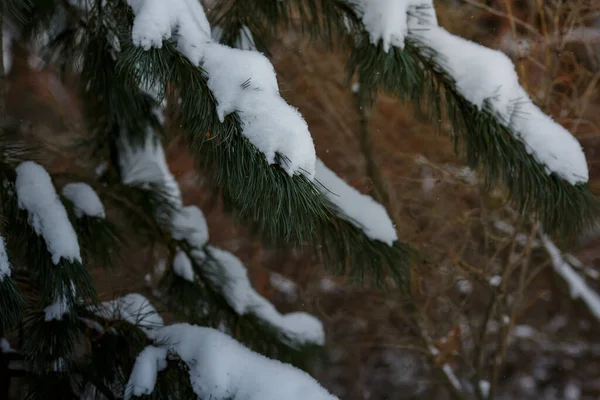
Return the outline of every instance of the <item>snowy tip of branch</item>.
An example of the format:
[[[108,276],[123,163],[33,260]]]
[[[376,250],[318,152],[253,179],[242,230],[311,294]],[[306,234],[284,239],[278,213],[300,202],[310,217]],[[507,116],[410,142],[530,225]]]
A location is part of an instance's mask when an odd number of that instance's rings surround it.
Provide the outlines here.
[[[83,216],[95,217],[105,219],[105,210],[103,205],[98,196],[92,187],[85,183],[69,183],[63,187],[62,192],[63,196],[70,200],[74,204],[76,216],[79,218]]]
[[[19,208],[28,211],[30,225],[38,235],[43,237],[54,264],[58,264],[61,259],[81,262],[80,250],[76,234],[70,222],[66,211],[57,194],[47,171],[40,165],[31,161],[27,161],[20,164],[16,169],[16,191],[18,199]]]
[[[372,239],[381,241],[391,246],[398,240],[395,228],[385,208],[368,195],[364,195],[341,179],[320,160],[318,159],[316,165],[316,178],[319,182],[318,187],[325,196],[344,213],[347,220],[364,231],[365,235]]]

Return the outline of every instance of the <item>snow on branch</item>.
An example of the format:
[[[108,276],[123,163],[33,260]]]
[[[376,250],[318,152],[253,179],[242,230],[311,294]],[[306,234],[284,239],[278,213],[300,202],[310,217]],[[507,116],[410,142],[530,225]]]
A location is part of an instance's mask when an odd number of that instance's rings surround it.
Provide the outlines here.
[[[145,182],[160,185],[165,184],[176,208],[167,224],[173,239],[186,242],[191,249],[188,253],[178,248],[173,261],[173,271],[177,276],[194,283],[195,275],[192,260],[198,265],[206,267],[206,248],[216,262],[210,265],[217,270],[203,271],[203,277],[220,291],[230,306],[240,315],[253,314],[281,330],[300,343],[312,343],[323,345],[325,341],[324,330],[321,321],[306,313],[300,312],[281,315],[270,302],[255,291],[250,282],[245,266],[231,253],[207,245],[209,238],[208,226],[201,210],[195,206],[183,206],[180,189],[167,164],[161,142],[150,129],[143,147],[135,147],[128,145],[124,138],[119,154],[121,167],[124,173],[123,182]]]
[[[126,386],[124,400],[130,399],[132,395],[137,396],[150,395],[154,390],[156,384],[158,372],[166,368],[167,364],[167,352],[166,348],[151,346],[147,346],[137,357],[128,382]]]
[[[195,394],[200,398],[208,398],[216,400],[232,399],[259,400],[302,400],[306,399],[317,400],[332,400],[337,399],[318,384],[310,375],[287,364],[267,358],[246,348],[230,337],[216,330],[182,323],[163,327],[151,332],[150,337],[155,341],[155,346],[166,348],[170,354],[177,356],[186,363],[189,369],[190,381]],[[156,362],[156,358],[147,355],[148,362]],[[157,366],[161,366],[160,361]]]
[[[20,164],[16,169],[16,190],[19,208],[27,211],[29,215],[29,223],[38,236],[42,236],[52,257],[52,262],[56,265],[63,259],[81,263],[80,249],[75,231],[68,218],[67,213],[56,192],[49,175],[43,167],[35,162],[28,161]]]
[[[163,326],[164,323],[161,317],[151,303],[142,294],[132,293],[111,301],[103,302],[100,308],[94,311],[100,317],[108,319],[121,319],[138,326],[147,333],[151,330]]]
[[[584,278],[575,271],[562,253],[547,235],[541,233],[540,238],[544,247],[551,258],[555,272],[561,276],[567,283],[570,289],[571,298],[580,298],[588,307],[593,315],[600,321],[600,296],[592,289],[587,284]]]
[[[276,154],[280,154],[286,160],[280,166],[290,174],[303,174],[310,178],[314,175],[316,155],[313,142],[306,123],[298,111],[289,105],[280,97],[277,81],[273,67],[267,58],[258,52],[236,49],[216,43],[211,37],[211,30],[200,2],[184,0],[127,0],[135,15],[132,38],[134,44],[147,50],[153,47],[161,49],[163,40],[173,38],[177,40],[179,51],[195,65],[201,66],[208,76],[208,85],[217,103],[217,113],[221,121],[229,114],[236,112],[241,120],[242,132],[258,150],[262,152],[269,163],[273,165],[276,161]]]
[[[12,267],[10,262],[8,258],[4,237],[0,236],[0,282],[2,282],[6,277],[10,277],[12,272]]]
[[[123,183],[128,185],[135,184],[155,184],[161,187],[175,206],[181,206],[181,193],[177,182],[168,168],[163,148],[158,137],[152,130],[148,129],[143,146],[137,146],[131,143],[125,134],[121,135],[118,145],[119,155],[119,163],[121,171],[121,178]]]
[[[430,55],[446,74],[453,79],[456,90],[468,101],[481,110],[488,110],[525,145],[526,149],[537,161],[545,166],[547,174],[554,173],[572,184],[584,183],[588,181],[588,170],[586,160],[580,144],[568,131],[539,109],[521,86],[512,61],[503,53],[453,35],[438,25],[432,0],[356,0],[358,12],[362,16],[365,27],[370,34],[372,42],[377,43],[381,39],[386,52],[392,45],[403,49],[405,39],[409,38],[423,48],[426,55]]]
[[[366,29],[370,36],[371,42],[376,46],[381,39],[383,45],[384,51],[388,52],[391,46],[404,48],[404,41],[408,34],[408,21],[407,16],[410,9],[414,10],[416,6],[421,8],[421,17],[427,17],[432,24],[437,24],[437,19],[433,5],[432,0],[354,0],[353,2],[356,6]]]
[[[230,306],[240,315],[253,314],[288,333],[296,340],[303,343],[315,343],[324,346],[325,336],[322,324],[318,319],[306,313],[300,312],[290,313],[283,315],[266,299],[259,294],[251,285],[246,269],[239,259],[229,252],[208,246],[208,251],[222,269],[221,274],[207,274],[207,277],[215,287],[219,288]]]
[[[82,216],[95,217],[105,219],[105,211],[104,207],[95,191],[87,183],[69,183],[62,188],[62,195],[74,203],[76,218],[81,218]]]
[[[317,186],[326,197],[337,207],[342,211],[341,217],[347,220],[364,231],[367,236],[372,239],[381,241],[391,246],[398,240],[396,231],[392,222],[385,208],[368,195],[364,195],[349,185],[332,171],[319,159],[316,160],[316,172],[315,177],[318,182]]]

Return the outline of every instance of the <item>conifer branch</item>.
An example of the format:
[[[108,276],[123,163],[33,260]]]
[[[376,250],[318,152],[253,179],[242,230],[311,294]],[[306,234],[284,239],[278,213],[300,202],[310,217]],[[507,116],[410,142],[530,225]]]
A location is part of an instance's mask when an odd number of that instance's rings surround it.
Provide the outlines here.
[[[573,238],[590,227],[600,211],[600,202],[591,192],[587,184],[572,184],[553,173],[548,173],[547,167],[533,157],[508,123],[497,116],[488,102],[481,110],[467,100],[457,89],[456,83],[445,69],[446,61],[419,39],[418,31],[404,39],[404,49],[392,46],[387,52],[382,43],[373,45],[355,6],[346,0],[322,1],[318,9],[323,12],[324,18],[337,26],[335,31],[315,22],[311,14],[302,10],[314,10],[316,0],[292,0],[277,2],[277,7],[268,6],[269,1],[258,1],[247,13],[242,0],[222,0],[214,10],[213,18],[223,30],[222,37],[227,38],[227,43],[234,43],[240,33],[238,28],[248,20],[255,21],[249,28],[258,43],[268,43],[274,32],[281,27],[313,27],[311,33],[320,39],[350,50],[351,54],[348,63],[348,76],[358,75],[360,82],[368,89],[371,103],[375,101],[377,91],[381,89],[415,106],[419,114],[435,125],[442,126],[447,123],[451,126],[451,135],[457,153],[465,156],[468,167],[481,171],[487,188],[502,186],[507,187],[509,202],[523,215],[535,214],[546,230],[568,239]],[[423,11],[412,9],[413,17]],[[331,32],[336,32],[332,40]]]

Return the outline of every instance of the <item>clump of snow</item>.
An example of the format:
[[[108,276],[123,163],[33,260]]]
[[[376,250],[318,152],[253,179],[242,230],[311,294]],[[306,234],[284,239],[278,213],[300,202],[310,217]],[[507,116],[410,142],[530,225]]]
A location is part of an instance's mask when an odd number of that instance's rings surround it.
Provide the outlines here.
[[[394,46],[403,49],[405,40],[408,34],[408,18],[407,16],[409,9],[420,8],[419,13],[419,18],[425,18],[432,23],[438,23],[433,5],[432,0],[354,0],[359,12],[362,17],[362,21],[370,37],[371,43],[377,45],[382,40],[384,52],[388,52],[391,46]]]
[[[163,190],[173,204],[177,206],[181,206],[181,193],[177,182],[168,168],[164,151],[159,139],[152,131],[148,130],[143,146],[136,146],[130,143],[128,138],[124,135],[121,136],[119,143],[119,161],[121,172],[121,176],[123,184],[151,184],[160,185]]]
[[[176,275],[190,282],[194,282],[194,273],[191,261],[185,252],[181,250],[178,250],[174,258],[173,263],[173,270]]]
[[[482,381],[479,381],[479,389],[484,398],[487,398],[489,393],[490,388],[490,384],[489,381],[484,380],[480,380]]]
[[[52,257],[52,262],[57,265],[61,259],[81,262],[80,250],[76,234],[68,218],[67,213],[56,192],[49,175],[43,167],[35,162],[28,161],[20,164],[16,169],[16,191],[18,198],[19,208],[29,212],[29,223],[38,235],[42,236]]]
[[[215,287],[219,288],[228,303],[239,315],[254,314],[291,335],[297,342],[309,342],[321,345],[325,342],[324,330],[321,322],[310,314],[302,313],[291,313],[283,315],[267,300],[255,291],[249,280],[246,269],[238,258],[226,251],[209,246],[209,251],[211,255],[222,269],[218,274],[207,274],[207,277]]]
[[[59,297],[55,302],[48,306],[44,309],[45,315],[45,320],[46,322],[54,320],[61,320],[63,317],[69,310],[66,297],[64,296]]]
[[[5,353],[12,352],[14,351],[10,345],[10,344],[6,338],[5,337],[1,337],[0,340],[0,352]]]
[[[185,240],[193,247],[201,248],[209,241],[209,233],[207,224],[203,212],[197,207],[192,205],[184,207],[175,211],[173,214],[171,222],[171,232],[174,240]]]
[[[167,364],[167,352],[166,348],[151,346],[147,346],[137,357],[131,374],[125,390],[125,394],[124,398],[128,400],[132,396],[139,396],[148,395],[152,393],[156,384],[158,372],[166,368]]]
[[[214,329],[183,324],[175,324],[158,329],[150,334],[157,346],[166,347],[170,353],[176,354],[188,365],[191,384],[195,394],[200,398],[210,398],[216,400],[223,400],[232,398],[248,400],[306,400],[333,400],[337,398],[326,391],[308,374],[289,365],[269,359],[246,348],[228,336]]]
[[[133,43],[147,50],[153,47],[161,48],[163,39],[169,39],[177,31],[178,50],[194,64],[202,67],[208,77],[208,85],[217,103],[217,112],[221,122],[230,113],[237,112],[241,120],[242,132],[258,150],[262,152],[270,164],[274,164],[278,153],[285,157],[285,161],[280,166],[291,175],[298,173],[311,177],[314,175],[315,154],[314,145],[306,123],[298,111],[286,103],[280,96],[274,69],[266,57],[256,52],[231,48],[214,42],[211,37],[210,27],[200,3],[186,0],[173,0],[166,2],[159,0],[127,0],[136,15],[132,33]]]
[[[147,332],[152,329],[163,326],[164,322],[150,302],[143,296],[136,293],[132,293],[114,300],[102,303],[101,308],[95,312],[103,318],[114,319],[122,319],[130,323],[138,325]]]
[[[372,239],[381,241],[391,246],[398,240],[396,231],[392,222],[387,212],[384,207],[369,196],[362,194],[345,182],[326,166],[321,160],[317,160],[316,165],[316,178],[321,185],[316,185],[326,197],[343,213],[343,217],[356,226],[364,231],[367,236]]]
[[[4,280],[5,277],[10,277],[12,269],[10,262],[8,258],[8,255],[6,250],[4,237],[0,236],[0,282]]]
[[[502,277],[498,275],[495,275],[490,278],[489,279],[489,284],[494,287],[498,287],[501,283],[502,281]]]
[[[470,294],[472,292],[473,286],[471,282],[467,279],[462,279],[457,280],[456,285],[456,286],[458,290],[461,294],[466,295]]]
[[[271,273],[269,279],[271,285],[279,291],[287,295],[291,300],[295,300],[297,297],[297,286],[294,282],[278,273]]]
[[[95,191],[87,183],[69,183],[62,188],[62,195],[74,203],[76,216],[79,218],[83,216],[95,217],[105,219],[105,212],[104,207]]]

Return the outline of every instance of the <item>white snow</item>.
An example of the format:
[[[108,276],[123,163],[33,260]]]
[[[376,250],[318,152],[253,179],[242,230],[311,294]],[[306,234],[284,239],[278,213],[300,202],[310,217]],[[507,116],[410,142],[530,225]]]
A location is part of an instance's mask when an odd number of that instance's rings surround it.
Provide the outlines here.
[[[571,298],[581,298],[583,302],[587,305],[592,314],[600,321],[600,295],[587,285],[584,278],[575,271],[572,267],[565,259],[560,251],[547,235],[541,233],[540,238],[544,247],[551,258],[555,272],[561,276],[567,283],[570,289]]]
[[[37,235],[41,235],[44,239],[54,264],[58,264],[61,258],[70,261],[81,262],[80,250],[76,234],[70,222],[66,211],[55,190],[49,175],[43,167],[35,162],[28,161],[20,164],[16,169],[16,191],[18,198],[19,208],[27,210],[29,214],[29,223]]]
[[[501,283],[502,281],[502,277],[498,275],[495,275],[489,278],[489,284],[494,287],[498,287]]]
[[[161,48],[163,39],[170,39],[175,31],[179,51],[194,64],[202,67],[208,77],[208,85],[217,103],[217,112],[221,121],[230,113],[237,112],[242,122],[242,132],[258,150],[262,152],[271,165],[276,162],[275,156],[277,152],[286,158],[279,165],[291,175],[299,173],[313,178],[316,158],[313,142],[306,123],[297,110],[286,103],[280,96],[274,69],[266,57],[254,51],[235,49],[214,42],[211,37],[210,27],[201,4],[192,0],[173,0],[169,1],[155,0],[128,0],[136,16],[134,22],[132,37],[134,44],[147,50],[153,47]]]
[[[62,188],[62,195],[74,203],[76,216],[79,218],[83,216],[95,217],[105,219],[105,212],[104,207],[95,191],[94,191],[92,187],[85,183],[69,183]]]
[[[166,347],[170,353],[178,355],[189,367],[190,380],[195,394],[200,398],[210,398],[216,400],[223,400],[231,398],[249,400],[306,400],[332,400],[337,399],[323,388],[308,374],[289,365],[269,359],[246,348],[228,336],[214,329],[183,324],[176,324],[160,328],[150,334],[157,346]]]
[[[12,268],[9,260],[8,255],[6,250],[4,237],[0,236],[0,282],[2,282],[6,276],[10,277]]]
[[[137,357],[131,374],[128,382],[126,386],[124,398],[128,400],[132,396],[150,395],[154,390],[158,372],[166,368],[167,364],[167,349],[153,346],[147,346]]]
[[[370,36],[371,43],[377,45],[381,39],[384,51],[387,53],[392,45],[404,49],[404,41],[408,34],[408,21],[407,14],[409,9],[420,8],[418,11],[420,18],[425,18],[432,23],[438,24],[435,12],[433,8],[432,0],[354,0],[366,29]]]
[[[487,398],[489,393],[490,385],[489,381],[484,380],[480,380],[482,381],[479,381],[479,389],[484,398]]]
[[[14,351],[10,345],[10,344],[6,338],[5,337],[1,337],[0,340],[0,352],[6,353]]]
[[[174,258],[173,265],[173,270],[176,275],[190,282],[194,282],[194,273],[191,261],[185,252],[181,250],[178,250]]]
[[[176,206],[181,206],[181,193],[177,182],[168,168],[164,151],[159,139],[151,130],[147,131],[143,146],[136,146],[130,143],[126,135],[122,135],[119,142],[119,162],[121,170],[121,176],[124,184],[151,184],[160,185],[171,202]]]
[[[3,61],[4,73],[7,74],[11,72],[13,59],[12,52],[12,48],[13,38],[12,33],[8,26],[0,21],[0,24],[2,24],[2,41]]]
[[[68,304],[65,296],[61,296],[60,298],[55,301],[55,302],[48,306],[44,309],[45,315],[45,320],[46,322],[54,320],[61,320],[63,317],[69,310]]]
[[[511,129],[519,140],[523,142],[527,150],[537,161],[545,166],[547,173],[553,173],[573,184],[588,182],[588,170],[586,160],[580,144],[568,131],[539,109],[520,85],[518,76],[510,58],[500,51],[493,50],[451,34],[439,26],[431,0],[355,0],[358,11],[374,45],[382,39],[385,52],[392,46],[403,48],[405,39],[409,38],[432,50],[441,68],[454,79],[457,91],[480,110],[487,105],[500,122]]]
[[[136,324],[147,332],[154,328],[160,327],[164,324],[162,319],[150,302],[143,296],[136,293],[132,293],[111,301],[101,303],[103,308],[96,310],[96,314],[104,318],[115,319],[122,319],[132,324]]]
[[[528,152],[534,156],[537,161],[545,165],[548,171],[555,173],[572,184],[587,182],[588,178],[587,163],[580,144],[568,131],[545,114],[534,104],[526,92],[519,84],[519,79],[512,62],[503,52],[493,50],[451,34],[442,28],[428,25],[426,29],[416,30],[415,35],[421,43],[428,46],[438,53],[440,62],[443,68],[454,80],[457,88],[464,97],[481,110],[487,101],[492,111],[504,125],[510,127],[525,145]]]
[[[213,285],[218,288],[232,308],[240,315],[252,313],[288,333],[298,342],[310,342],[322,345],[326,341],[322,324],[318,319],[307,313],[290,313],[283,315],[267,300],[255,291],[249,280],[246,269],[238,258],[229,252],[209,246],[209,251],[222,269],[216,274],[207,274],[206,278],[210,280]]]
[[[471,282],[467,279],[462,278],[457,280],[456,285],[457,288],[460,293],[464,295],[467,295],[471,293],[473,289],[473,286]]]
[[[398,238],[393,223],[384,207],[369,196],[361,193],[349,185],[328,168],[325,165],[319,158],[316,163],[316,174],[317,186],[326,197],[344,213],[342,217],[364,231],[367,236],[372,239],[381,241],[391,246]]]
[[[297,297],[297,286],[294,282],[278,273],[271,273],[269,279],[271,285],[275,288],[282,293],[286,294],[291,300],[295,300]]]
[[[209,233],[207,224],[203,212],[197,207],[193,205],[181,208],[175,211],[173,214],[171,222],[171,232],[174,240],[185,240],[193,247],[201,248],[209,241]]]

